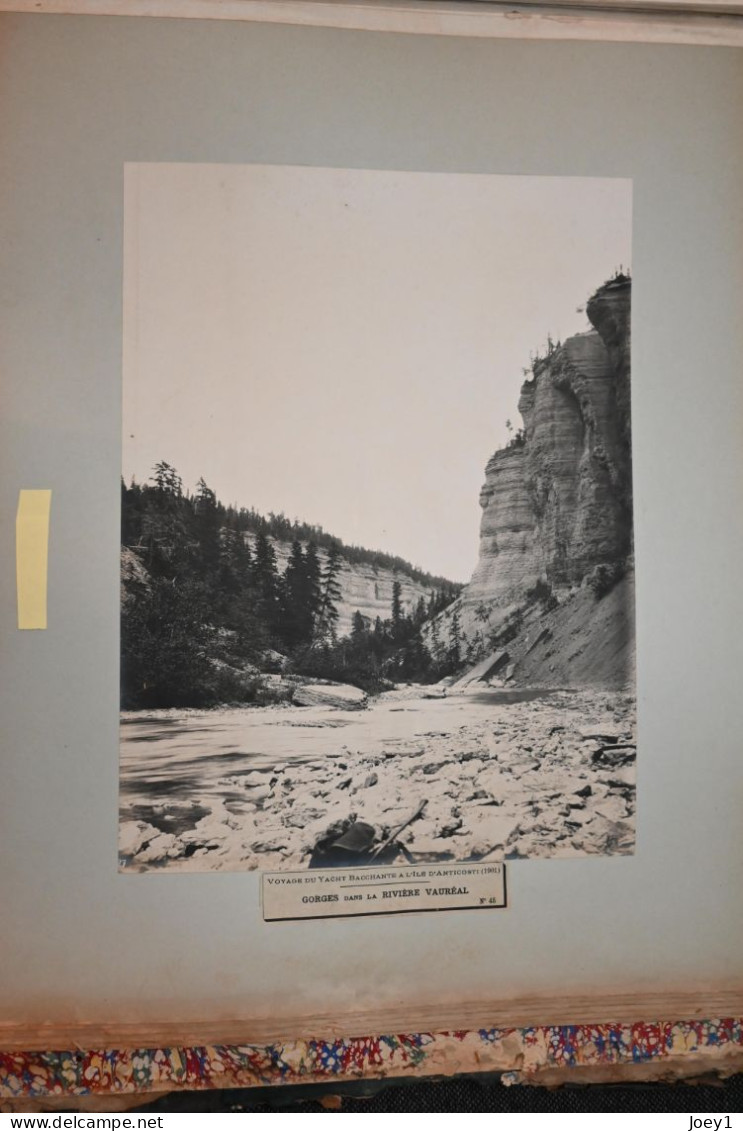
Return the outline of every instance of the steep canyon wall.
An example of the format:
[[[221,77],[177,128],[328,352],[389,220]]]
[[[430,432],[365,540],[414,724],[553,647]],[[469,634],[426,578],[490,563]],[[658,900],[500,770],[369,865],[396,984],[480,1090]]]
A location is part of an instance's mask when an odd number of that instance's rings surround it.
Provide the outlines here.
[[[354,615],[358,610],[372,626],[378,616],[383,620],[391,617],[394,582],[400,582],[400,602],[402,611],[408,615],[412,614],[421,598],[428,603],[433,587],[403,572],[365,562],[351,562],[342,557],[337,581],[341,596],[337,604],[338,618],[336,629],[339,637],[351,633]],[[122,546],[121,564],[122,600],[126,600],[131,583],[147,584],[147,573],[135,550]],[[284,572],[289,560],[291,543],[271,538],[279,571]],[[318,555],[321,565],[325,565],[327,557],[325,550],[320,550]],[[255,545],[255,537],[249,534],[246,539],[251,548]]]
[[[547,356],[534,363],[531,377],[523,384],[518,407],[524,425],[507,447],[495,452],[487,463],[480,501],[483,510],[478,562],[471,580],[440,625],[450,626],[456,610],[464,642],[480,655],[497,646],[499,627],[526,612],[531,640],[545,622],[545,610],[529,612],[529,592],[541,581],[541,592],[553,593],[552,604],[569,602],[599,572],[630,575],[613,601],[624,650],[633,628],[632,591],[632,514],[630,372],[631,281],[622,274],[599,288],[585,307],[592,328],[550,348]],[[581,630],[581,617],[589,636],[595,601],[582,598],[571,610],[573,636]],[[515,655],[530,645],[523,640],[510,648]]]
[[[339,636],[348,635],[351,631],[354,614],[358,611],[373,625],[377,617],[383,620],[391,618],[393,586],[396,579],[400,584],[400,599],[402,611],[407,615],[412,614],[421,597],[427,602],[433,586],[426,585],[405,573],[366,562],[351,562],[342,557],[340,570],[337,580],[340,591],[340,599],[337,605],[338,617],[336,629]],[[271,539],[276,556],[279,572],[284,573],[289,560],[291,546],[289,542]],[[318,554],[321,565],[325,566],[327,555],[322,548]],[[249,535],[247,541],[253,546],[255,538]]]
[[[622,278],[605,285],[588,303],[587,312],[594,329],[571,337],[535,365],[533,375],[522,387],[519,405],[524,431],[506,448],[495,452],[487,464],[480,500],[483,511],[478,565],[461,599],[464,610],[483,604],[504,610],[518,601],[541,578],[556,588],[578,585],[598,564],[615,562],[630,554],[632,537],[629,375],[630,280]]]

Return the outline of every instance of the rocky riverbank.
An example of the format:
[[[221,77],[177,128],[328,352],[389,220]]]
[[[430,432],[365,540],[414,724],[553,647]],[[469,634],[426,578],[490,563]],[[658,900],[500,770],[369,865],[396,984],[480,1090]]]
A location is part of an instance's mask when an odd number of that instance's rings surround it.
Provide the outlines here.
[[[120,855],[123,870],[161,868],[180,871],[301,869],[307,866],[315,841],[335,822],[360,819],[383,831],[401,825],[425,799],[425,811],[401,836],[409,862],[625,854],[634,850],[635,772],[634,699],[620,692],[508,690],[482,686],[477,690],[447,695],[420,687],[402,688],[379,697],[365,709],[350,710],[318,703],[304,707],[246,708],[227,711],[129,713],[122,726],[122,797]]]

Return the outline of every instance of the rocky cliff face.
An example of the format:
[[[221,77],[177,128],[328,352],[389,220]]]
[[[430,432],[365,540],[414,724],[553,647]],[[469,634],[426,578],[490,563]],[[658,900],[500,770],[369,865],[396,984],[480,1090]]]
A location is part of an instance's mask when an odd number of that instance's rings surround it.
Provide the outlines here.
[[[451,640],[456,615],[465,657],[472,664],[492,655],[500,662],[499,672],[519,683],[548,686],[595,684],[607,687],[629,686],[633,680],[634,654],[630,384],[630,331],[631,281],[621,275],[596,291],[585,308],[593,328],[555,347],[533,366],[532,376],[522,386],[519,404],[524,426],[506,448],[496,451],[487,463],[480,501],[483,510],[478,564],[462,595],[438,619],[438,637]],[[430,628],[425,635],[430,647],[433,641]]]
[[[621,560],[630,553],[632,534],[629,375],[630,329],[630,280],[620,277],[601,288],[588,303],[587,312],[594,329],[569,339],[536,364],[533,376],[522,387],[519,408],[525,426],[510,446],[495,453],[488,462],[480,500],[483,508],[478,565],[462,597],[462,614],[467,621],[485,620],[485,614],[517,605],[526,591],[541,579],[558,589],[579,585],[596,566]]]
[[[343,558],[337,581],[342,595],[337,607],[339,616],[336,627],[339,637],[350,633],[355,612],[359,611],[373,625],[376,618],[389,619],[391,615],[393,583],[397,579],[401,584],[401,609],[407,614],[412,614],[421,596],[427,601],[432,589],[400,571],[396,573],[390,569],[362,562],[350,562]],[[279,572],[284,573],[290,555],[291,543],[272,539]],[[321,549],[318,554],[321,564],[325,565],[326,553]],[[255,539],[250,535],[247,540],[253,545]]]
[[[377,617],[384,621],[391,617],[394,580],[400,581],[400,596],[402,612],[412,615],[421,597],[428,603],[432,587],[402,572],[362,562],[351,562],[343,558],[337,580],[340,590],[340,599],[337,606],[339,615],[336,627],[339,636],[350,635],[354,614],[358,611],[373,625]],[[130,598],[130,587],[135,583],[147,585],[148,573],[136,552],[129,547],[122,547],[120,563],[121,591],[122,607]],[[279,571],[283,574],[289,560],[291,543],[271,538]],[[325,565],[326,553],[321,549],[318,554],[321,565]],[[247,540],[251,547],[255,544],[254,536],[248,535]]]
[[[341,591],[341,599],[338,606],[339,617],[337,631],[340,636],[350,633],[354,614],[357,610],[373,624],[377,617],[385,620],[391,617],[393,583],[397,578],[401,586],[401,605],[404,613],[412,614],[421,597],[428,602],[431,589],[401,573],[395,574],[386,569],[365,564],[356,564],[344,562],[338,578]]]

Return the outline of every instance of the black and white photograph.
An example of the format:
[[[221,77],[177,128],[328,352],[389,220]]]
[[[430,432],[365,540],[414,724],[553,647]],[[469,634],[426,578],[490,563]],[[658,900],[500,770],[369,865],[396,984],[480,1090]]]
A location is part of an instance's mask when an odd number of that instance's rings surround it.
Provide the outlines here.
[[[635,847],[635,636],[630,374],[632,183],[627,179],[248,165],[142,163],[125,166],[119,861],[123,871],[262,871],[632,854]]]

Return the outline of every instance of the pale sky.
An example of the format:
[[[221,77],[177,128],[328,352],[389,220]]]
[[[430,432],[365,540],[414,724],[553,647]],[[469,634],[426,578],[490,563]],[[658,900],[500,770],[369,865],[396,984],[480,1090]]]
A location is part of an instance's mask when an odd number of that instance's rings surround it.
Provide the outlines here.
[[[488,457],[507,440],[506,419],[519,427],[518,395],[530,354],[546,343],[589,328],[582,308],[592,291],[631,259],[631,180],[422,173],[255,165],[131,164],[126,167],[124,302],[124,477],[146,481],[159,459],[174,465],[190,490],[202,475],[221,500],[318,524],[345,541],[401,555],[415,565],[458,581],[468,580],[477,559],[480,512],[478,497]]]

